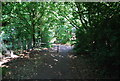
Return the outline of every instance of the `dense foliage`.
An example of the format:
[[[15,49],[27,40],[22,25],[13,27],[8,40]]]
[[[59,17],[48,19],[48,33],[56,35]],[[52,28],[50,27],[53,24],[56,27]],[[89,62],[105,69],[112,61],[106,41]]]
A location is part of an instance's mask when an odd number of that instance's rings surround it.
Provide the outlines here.
[[[50,45],[49,43],[55,43],[53,42],[60,43],[66,43],[71,40],[70,39],[72,36],[72,30],[71,32],[72,27],[67,20],[58,13],[64,14],[59,11],[62,10],[68,14],[71,11],[68,9],[64,9],[64,4],[62,3],[58,3],[44,2],[38,3],[34,2],[30,3],[28,2],[16,3],[8,2],[6,3],[2,3],[2,24],[1,31],[4,31],[4,34],[3,39],[8,41],[8,43],[7,44],[11,46],[12,49],[27,49],[44,46],[47,47],[51,46]]]
[[[76,33],[77,41],[75,49],[76,49],[79,54],[92,54],[93,57],[94,55],[94,59],[97,63],[96,64],[100,67],[108,70],[106,71],[111,73],[111,75],[115,74],[119,74],[119,70],[118,70],[120,63],[119,56],[120,58],[120,50],[119,52],[120,44],[120,36],[119,38],[120,32],[120,12],[120,3],[76,3],[76,5],[78,9],[78,11],[76,11],[77,15],[75,15],[75,18],[79,18],[82,24],[80,28],[78,29]],[[113,69],[115,70],[112,70]]]
[[[50,47],[50,43],[61,43],[65,44],[69,42],[71,42],[73,35],[75,31],[73,31],[74,27],[76,30],[76,38],[75,49],[77,53],[78,54],[91,55],[96,63],[100,68],[106,69],[106,71],[111,73],[112,74],[119,74],[119,70],[118,70],[120,63],[119,57],[120,50],[119,52],[120,44],[120,14],[120,3],[108,3],[110,2],[105,3],[101,2],[102,3],[82,3],[74,2],[76,3],[68,2],[63,3],[51,2],[37,2],[39,3],[33,2],[25,2],[19,3],[6,2],[2,3],[2,26],[0,29],[1,30],[0,34],[4,31],[3,40],[6,40],[8,47],[12,49],[22,49],[20,50],[44,46],[46,47]],[[111,69],[115,69],[112,72]]]

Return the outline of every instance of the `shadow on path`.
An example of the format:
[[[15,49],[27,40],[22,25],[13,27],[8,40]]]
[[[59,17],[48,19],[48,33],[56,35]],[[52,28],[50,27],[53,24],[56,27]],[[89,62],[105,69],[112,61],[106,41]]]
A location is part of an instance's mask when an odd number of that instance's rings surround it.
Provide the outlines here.
[[[59,51],[57,54],[56,50],[57,52],[57,45],[53,45],[53,48],[49,49],[50,50],[46,52],[35,50],[30,53],[30,58],[19,58],[15,60],[14,60],[11,62],[6,64],[7,67],[8,65],[8,71],[3,77],[3,79],[78,79],[83,78],[80,73],[77,72],[75,65],[78,65],[73,63],[76,63],[74,62],[75,56],[72,55],[72,47],[70,46],[63,45],[59,45]],[[83,60],[82,62],[84,62]],[[81,67],[83,67],[82,65]]]

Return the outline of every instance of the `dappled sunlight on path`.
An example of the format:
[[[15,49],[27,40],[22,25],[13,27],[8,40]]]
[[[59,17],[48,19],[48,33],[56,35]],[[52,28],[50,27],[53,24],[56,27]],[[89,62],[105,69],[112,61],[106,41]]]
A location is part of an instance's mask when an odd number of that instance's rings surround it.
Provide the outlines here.
[[[10,62],[5,64],[7,66],[8,70],[8,71],[4,77],[3,75],[3,78],[8,79],[79,79],[81,78],[81,74],[78,73],[75,66],[74,62],[75,61],[73,60],[77,58],[78,57],[73,55],[71,49],[72,51],[72,47],[71,46],[59,45],[59,51],[57,54],[56,46],[52,46],[54,47],[50,49],[46,52],[44,50],[42,51],[37,50],[35,51],[36,50],[31,51],[30,56],[29,54],[30,58],[19,58],[14,60]]]

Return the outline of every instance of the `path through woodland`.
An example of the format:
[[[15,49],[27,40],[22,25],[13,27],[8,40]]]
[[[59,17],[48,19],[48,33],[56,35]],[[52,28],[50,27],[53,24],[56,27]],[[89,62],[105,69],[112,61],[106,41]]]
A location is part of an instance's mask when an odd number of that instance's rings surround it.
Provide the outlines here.
[[[35,50],[31,51],[30,56],[30,58],[18,58],[12,61],[5,64],[5,65],[9,67],[8,71],[3,77],[3,79],[82,79],[88,79],[95,78],[92,68],[90,67],[86,61],[86,59],[82,58],[78,60],[77,56],[74,56],[72,49],[72,47],[67,45],[59,45],[59,51],[57,54],[57,45],[53,45],[53,48],[51,48],[48,50],[41,50],[43,51]],[[80,67],[77,67],[78,66]]]

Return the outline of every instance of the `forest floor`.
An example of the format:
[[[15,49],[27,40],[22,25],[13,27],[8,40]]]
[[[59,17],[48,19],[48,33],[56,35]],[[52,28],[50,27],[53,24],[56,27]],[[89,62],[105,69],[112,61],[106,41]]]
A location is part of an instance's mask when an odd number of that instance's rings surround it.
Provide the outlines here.
[[[5,65],[7,66],[6,70],[8,71],[3,75],[2,76],[3,79],[93,79],[97,78],[95,72],[96,71],[93,66],[95,66],[88,63],[90,62],[89,58],[86,59],[82,56],[79,57],[75,56],[72,50],[73,47],[65,45],[59,45],[59,51],[57,54],[58,47],[57,49],[57,45],[54,45],[53,48],[47,49],[41,51],[39,50],[35,50],[31,51],[29,55],[31,57],[27,58],[18,58],[13,60],[9,62],[4,64]]]

